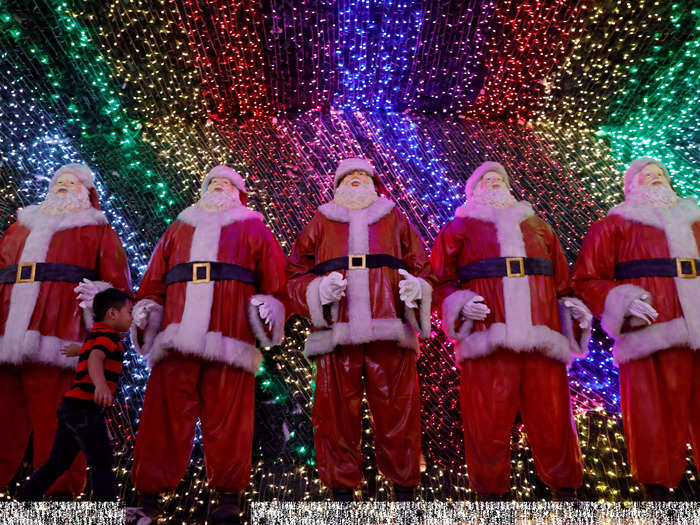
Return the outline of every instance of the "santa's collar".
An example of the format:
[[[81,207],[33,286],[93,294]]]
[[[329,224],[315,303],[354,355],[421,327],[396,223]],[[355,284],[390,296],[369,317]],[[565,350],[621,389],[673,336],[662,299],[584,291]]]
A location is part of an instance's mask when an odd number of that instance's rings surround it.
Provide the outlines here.
[[[333,201],[324,204],[319,207],[318,211],[327,218],[334,221],[347,223],[362,218],[366,219],[367,224],[372,224],[389,214],[394,207],[394,203],[383,197],[381,197],[364,209],[355,210],[347,208]]]
[[[263,218],[261,214],[242,205],[238,205],[228,209],[220,211],[209,211],[202,208],[195,204],[190,206],[182,211],[178,216],[178,220],[195,227],[206,225],[217,224],[221,227],[225,226],[234,222],[252,219],[262,220]]]
[[[55,214],[50,215],[43,212],[39,205],[32,205],[18,209],[18,222],[25,226],[31,231],[42,228],[48,228],[54,231],[60,231],[71,228],[92,225],[103,225],[107,224],[107,219],[102,212],[92,207],[80,211]]]
[[[506,220],[517,221],[518,224],[529,217],[534,215],[534,211],[530,203],[526,201],[519,201],[512,205],[504,208],[497,208],[490,206],[473,202],[460,206],[455,213],[455,218],[471,218],[494,223]]]
[[[626,201],[612,208],[607,215],[617,215],[631,221],[663,229],[666,223],[673,223],[679,225],[684,223],[689,225],[700,220],[700,210],[695,199],[691,197],[686,198],[682,198],[673,206],[666,208],[635,204]]]

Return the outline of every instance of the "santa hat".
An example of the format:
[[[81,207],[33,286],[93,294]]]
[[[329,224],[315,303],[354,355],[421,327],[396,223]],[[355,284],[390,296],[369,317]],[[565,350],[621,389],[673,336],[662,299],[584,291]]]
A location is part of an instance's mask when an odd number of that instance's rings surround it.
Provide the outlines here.
[[[487,172],[493,171],[502,175],[505,179],[507,185],[510,189],[510,181],[506,171],[503,165],[497,162],[491,161],[486,161],[476,168],[472,174],[467,180],[465,184],[465,192],[467,201],[471,200],[473,195],[474,190],[480,180]]]
[[[373,178],[376,184],[380,183],[374,167],[365,159],[354,157],[342,160],[339,164],[335,172],[334,183],[334,189],[338,187],[345,176],[354,171],[361,171],[365,172]]]
[[[218,165],[211,169],[203,180],[201,188],[201,194],[203,195],[207,190],[210,183],[213,178],[224,178],[229,180],[239,191],[239,196],[242,204],[247,205],[247,193],[244,181],[240,174],[230,167],[223,165]]]
[[[49,187],[49,191],[51,190],[57,180],[60,176],[68,173],[73,175],[78,178],[82,185],[88,189],[90,201],[93,207],[99,210],[100,206],[96,189],[94,185],[94,175],[88,166],[82,164],[72,163],[61,166],[53,175]]]
[[[643,168],[649,164],[655,164],[660,167],[668,180],[669,184],[671,183],[670,176],[665,166],[659,161],[650,157],[641,157],[634,160],[626,171],[624,178],[624,190],[625,196],[629,195],[634,179],[643,169]]]

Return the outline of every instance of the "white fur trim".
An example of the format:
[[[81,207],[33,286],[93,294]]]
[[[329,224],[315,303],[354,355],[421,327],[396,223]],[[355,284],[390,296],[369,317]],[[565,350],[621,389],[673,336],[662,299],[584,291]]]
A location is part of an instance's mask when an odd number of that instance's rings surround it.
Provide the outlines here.
[[[334,323],[330,329],[313,332],[306,339],[304,354],[310,357],[329,353],[338,345],[357,345],[377,341],[395,341],[400,347],[412,349],[418,352],[418,341],[415,333],[410,325],[398,319],[372,319],[361,331],[353,330],[350,323]]]
[[[461,315],[462,308],[477,294],[467,289],[454,292],[444,299],[441,306],[443,327],[447,335],[452,339],[457,341],[463,339],[469,335],[473,328],[473,321],[469,319],[465,319],[458,332],[454,329]]]
[[[180,323],[171,323],[156,336],[149,354],[149,366],[152,367],[172,350],[187,355],[193,355],[205,359],[224,363],[238,367],[252,374],[257,374],[262,359],[262,355],[255,345],[233,338],[224,336],[219,332],[208,331],[203,334],[195,334],[186,326]]]
[[[559,298],[559,312],[562,325],[562,334],[566,337],[569,342],[572,354],[578,357],[585,357],[588,353],[588,342],[591,337],[592,327],[590,324],[586,329],[581,329],[581,337],[576,341],[575,334],[575,323],[579,323],[574,320],[570,308],[564,305],[566,301],[572,301],[576,302],[581,306],[588,309],[583,302],[576,298],[570,297]]]
[[[250,325],[257,338],[263,346],[268,347],[279,345],[282,342],[284,335],[285,309],[283,303],[271,295],[265,295],[260,294],[251,296],[248,306],[248,317]],[[253,299],[263,300],[270,307],[272,318],[271,335],[268,336],[267,331],[263,322],[260,317],[258,307],[252,304]]]
[[[358,210],[351,210],[333,201],[324,204],[319,207],[318,211],[327,218],[334,221],[348,223],[352,221],[358,221],[363,222],[369,225],[373,224],[390,213],[394,206],[393,202],[383,197],[382,196],[366,208]]]
[[[612,337],[618,339],[621,335],[621,329],[625,319],[628,315],[627,311],[632,302],[645,296],[650,296],[649,292],[640,287],[630,284],[625,284],[614,287],[609,291],[605,301],[604,310],[601,319],[601,324],[604,330]]]
[[[212,178],[227,178],[241,193],[247,193],[244,181],[240,174],[234,170],[234,169],[224,165],[218,165],[210,170],[202,182],[201,193],[204,194],[207,190]]]
[[[94,313],[93,304],[91,304],[83,309],[83,319],[87,330],[90,331],[94,323]],[[92,281],[85,279],[95,285],[98,289],[98,293],[113,287],[111,283],[103,281]],[[93,299],[94,302],[94,296]]]
[[[148,314],[146,326],[143,331],[143,342],[139,345],[138,328],[133,322],[130,329],[130,334],[132,343],[138,352],[143,356],[147,356],[150,351],[156,336],[160,332],[163,315],[163,306],[149,299],[142,299],[135,304],[132,311],[135,318],[140,311],[148,307],[152,309]]]
[[[405,311],[406,319],[413,328],[419,333],[421,338],[428,338],[431,334],[431,316],[432,294],[432,286],[422,278],[418,278],[421,288],[422,295],[418,305],[419,315],[419,319],[417,319],[415,309],[406,306]]]
[[[670,256],[676,258],[700,258],[697,241],[691,226],[700,220],[700,210],[694,198],[683,198],[676,205],[669,208],[658,208],[650,206],[634,206],[627,203],[622,203],[611,210],[610,214],[619,215],[628,220],[648,225],[663,230],[666,236]],[[673,278],[683,313],[683,319],[686,324],[690,347],[694,349],[700,349],[700,278],[691,279],[679,278]]]
[[[613,347],[614,362],[618,364],[646,357],[658,351],[674,347],[689,346],[689,337],[687,324],[683,318],[677,318],[667,322],[656,323],[639,330],[625,333],[622,337],[617,339]]]
[[[309,310],[313,326],[319,328],[327,328],[328,326],[323,314],[323,306],[320,299],[320,293],[319,289],[323,276],[314,278],[307,286],[306,297],[307,306]]]
[[[26,361],[37,361],[51,363],[72,369],[77,361],[70,361],[60,354],[60,349],[64,343],[69,344],[75,341],[64,341],[52,336],[43,336],[37,332],[28,330],[30,321],[33,315],[42,282],[12,284],[9,309],[5,326],[5,331],[0,342],[0,362],[19,363]],[[65,214],[49,215],[42,212],[38,206],[34,205],[18,210],[18,222],[30,230],[18,262],[44,262],[54,233],[71,228],[89,225],[103,225],[108,223],[103,213],[93,208]],[[55,355],[49,355],[51,351],[55,351]]]
[[[263,216],[259,213],[244,206],[234,206],[228,209],[220,211],[208,211],[196,205],[192,205],[182,211],[178,216],[178,220],[197,228],[201,226],[210,227],[218,226],[219,229],[234,222],[251,219],[256,219],[263,220]],[[218,248],[218,239],[217,241],[217,250]]]
[[[517,338],[512,336],[511,331],[504,323],[493,323],[487,330],[474,332],[465,338],[457,342],[455,350],[458,362],[469,359],[485,356],[498,347],[506,348],[515,352],[539,351],[552,358],[563,362],[568,365],[572,362],[572,358],[569,341],[564,335],[543,325],[535,325],[528,331]]]

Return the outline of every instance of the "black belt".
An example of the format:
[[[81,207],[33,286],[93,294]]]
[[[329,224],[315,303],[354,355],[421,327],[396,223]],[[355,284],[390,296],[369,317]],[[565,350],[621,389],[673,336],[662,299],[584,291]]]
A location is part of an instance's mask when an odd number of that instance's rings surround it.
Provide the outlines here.
[[[0,269],[0,284],[30,283],[37,281],[55,281],[79,283],[84,278],[95,280],[97,276],[96,272],[88,268],[79,266],[61,263],[21,263],[19,264],[10,265]]]
[[[458,275],[460,280],[464,282],[477,278],[500,277],[522,277],[526,275],[538,274],[550,276],[554,275],[552,262],[548,259],[544,258],[518,257],[499,257],[484,259],[463,266],[458,269]]]
[[[320,263],[310,270],[313,273],[319,275],[338,270],[359,269],[383,267],[389,267],[395,269],[403,269],[408,270],[408,266],[399,258],[386,254],[358,254],[356,255],[351,255],[330,259]]]
[[[669,277],[694,278],[698,276],[697,270],[700,268],[700,260],[689,258],[650,258],[646,259],[640,259],[617,263],[615,266],[615,279],[620,280],[644,277]]]
[[[219,262],[195,261],[194,262],[182,263],[175,266],[168,271],[165,278],[166,286],[179,282],[207,283],[212,281],[229,280],[237,280],[255,286],[256,281],[252,271],[239,265]]]

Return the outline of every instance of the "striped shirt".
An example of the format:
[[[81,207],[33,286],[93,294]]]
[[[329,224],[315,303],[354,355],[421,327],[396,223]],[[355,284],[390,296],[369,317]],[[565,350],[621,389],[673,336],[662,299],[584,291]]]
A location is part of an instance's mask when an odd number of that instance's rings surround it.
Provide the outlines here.
[[[74,383],[65,396],[75,398],[93,401],[95,386],[89,375],[88,368],[88,358],[93,350],[100,350],[105,354],[104,367],[104,375],[110,391],[114,394],[121,371],[124,349],[121,341],[122,335],[107,325],[100,322],[95,322],[93,327],[82,346],[76,371]]]

